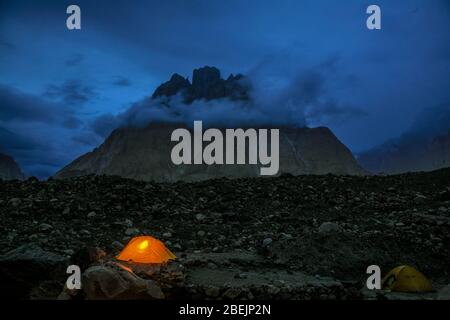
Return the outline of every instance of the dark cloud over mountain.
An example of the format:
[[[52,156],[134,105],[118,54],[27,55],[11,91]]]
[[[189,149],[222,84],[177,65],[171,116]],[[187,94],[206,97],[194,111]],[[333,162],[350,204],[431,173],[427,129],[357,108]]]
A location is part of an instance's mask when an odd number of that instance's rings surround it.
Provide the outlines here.
[[[16,134],[4,128],[0,127],[0,151],[15,153],[22,150],[33,150],[40,146],[37,142],[32,140],[31,138]]]
[[[24,93],[16,89],[4,85],[0,85],[0,101],[1,105],[0,112],[0,121],[13,121],[36,122],[55,124],[59,124],[66,127],[72,128],[77,127],[78,120],[74,112],[64,107],[57,103],[47,101],[41,97]]]
[[[398,137],[386,141],[382,144],[364,152],[359,155],[359,161],[366,169],[376,173],[380,172],[391,173],[400,173],[410,171],[425,171],[434,170],[450,166],[450,103],[423,109],[418,115],[416,119],[408,130]]]
[[[98,117],[92,122],[93,131],[105,138],[113,129],[123,126],[145,126],[151,122],[167,122],[192,124],[194,120],[202,120],[206,126],[214,126],[221,127],[278,126],[303,127],[318,121],[326,122],[328,117],[336,121],[344,121],[349,118],[365,116],[365,112],[359,108],[347,106],[338,102],[328,90],[327,77],[329,65],[325,68],[321,65],[309,70],[298,70],[299,74],[284,74],[282,79],[277,79],[274,84],[267,69],[260,66],[257,71],[253,71],[250,76],[238,76],[233,84],[229,83],[230,88],[227,96],[227,81],[233,80],[234,75],[230,75],[226,81],[220,78],[220,72],[217,68],[206,67],[194,70],[192,86],[188,80],[178,75],[172,76],[170,80],[156,89],[152,96],[135,103],[127,110],[116,116],[109,114],[105,114]],[[203,79],[207,82],[204,89],[200,88],[196,89],[196,77]],[[207,100],[208,96],[217,97],[217,98]],[[278,85],[282,81],[284,85]],[[237,90],[238,94],[233,93]]]
[[[82,12],[82,30],[70,31],[65,28],[67,1],[0,1],[0,72],[2,79],[1,95],[7,97],[0,110],[0,125],[11,131],[37,136],[73,158],[95,146],[96,140],[89,138],[91,134],[105,136],[115,127],[149,119],[182,120],[188,122],[194,118],[231,123],[259,123],[271,120],[273,125],[292,123],[296,125],[327,126],[348,146],[355,152],[368,149],[390,138],[399,136],[410,127],[422,108],[450,102],[450,47],[448,22],[450,18],[449,0],[380,0],[376,3],[382,8],[382,31],[369,31],[365,24],[367,3],[356,0],[341,2],[329,0],[311,1],[232,0],[228,1],[178,0],[165,1],[77,0]],[[192,69],[205,65],[220,66],[224,79],[232,72],[244,73],[252,82],[253,106],[223,98],[219,103],[199,100],[190,105],[192,113],[188,115],[185,107],[174,95],[170,112],[146,98],[175,72],[191,80]],[[55,156],[55,167],[62,161],[60,156]],[[42,155],[36,154],[35,160],[39,162]]]
[[[73,109],[63,104],[46,100],[40,96],[29,94],[8,86],[0,85],[0,149],[6,153],[14,156],[26,173],[43,177],[48,176],[71,157],[70,153],[57,147],[57,139],[64,139],[68,132],[80,128],[82,121]],[[58,132],[57,137],[51,132]]]
[[[44,94],[46,97],[60,101],[69,105],[82,105],[97,96],[94,90],[91,86],[85,85],[79,80],[68,80],[60,85],[50,85],[47,89]]]

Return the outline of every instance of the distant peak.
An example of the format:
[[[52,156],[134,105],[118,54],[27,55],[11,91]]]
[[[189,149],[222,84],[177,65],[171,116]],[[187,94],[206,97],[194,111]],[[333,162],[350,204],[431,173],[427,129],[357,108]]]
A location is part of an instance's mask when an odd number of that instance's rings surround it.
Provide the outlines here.
[[[24,179],[24,175],[16,162],[11,156],[4,154],[0,153],[0,179],[8,180],[12,180],[17,179],[22,180]]]

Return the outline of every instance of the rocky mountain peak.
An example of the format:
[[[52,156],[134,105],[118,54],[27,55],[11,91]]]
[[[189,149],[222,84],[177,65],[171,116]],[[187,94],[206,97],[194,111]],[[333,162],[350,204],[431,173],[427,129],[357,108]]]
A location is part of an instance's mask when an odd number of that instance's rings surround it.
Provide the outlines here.
[[[170,80],[160,85],[155,91],[152,96],[152,98],[154,98],[162,96],[171,96],[176,95],[176,94],[185,90],[188,90],[191,86],[190,82],[187,79],[176,73],[175,73],[171,76]]]
[[[176,73],[171,76],[170,80],[160,85],[155,91],[152,96],[152,98],[156,98],[165,96],[168,97],[173,96],[179,93],[183,95],[185,103],[189,104],[196,100],[204,99],[205,100],[211,100],[223,98],[228,98],[232,100],[247,100],[249,87],[242,81],[244,76],[240,74],[235,77],[232,73],[226,80],[221,77],[221,73],[219,69],[215,67],[207,66],[193,70],[192,83],[187,79]]]
[[[222,86],[219,84],[224,81],[221,77],[220,70],[214,67],[205,66],[205,67],[193,70],[192,86],[193,92],[195,96],[213,99],[217,94],[221,94],[217,91],[222,89]]]

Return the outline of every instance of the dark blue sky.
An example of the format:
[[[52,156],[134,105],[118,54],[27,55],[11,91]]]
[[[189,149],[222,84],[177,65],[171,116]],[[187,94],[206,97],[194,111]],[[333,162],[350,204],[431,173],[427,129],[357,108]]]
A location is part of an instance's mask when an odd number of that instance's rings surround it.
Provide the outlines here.
[[[413,123],[422,110],[450,102],[450,0],[326,1],[200,0],[178,1],[11,1],[0,2],[0,149],[16,158],[27,174],[46,177],[78,156],[101,143],[106,132],[100,128],[98,119],[113,117],[150,95],[157,86],[175,72],[191,77],[192,69],[206,65],[218,66],[225,78],[230,73],[247,73],[275,103],[281,94],[285,100],[300,95],[310,96],[307,114],[298,115],[311,126],[328,125],[341,140],[355,152],[360,152],[401,134]],[[382,31],[370,31],[365,27],[366,9],[369,4],[378,4],[382,9]],[[82,31],[66,30],[66,6],[77,3],[82,9]]]

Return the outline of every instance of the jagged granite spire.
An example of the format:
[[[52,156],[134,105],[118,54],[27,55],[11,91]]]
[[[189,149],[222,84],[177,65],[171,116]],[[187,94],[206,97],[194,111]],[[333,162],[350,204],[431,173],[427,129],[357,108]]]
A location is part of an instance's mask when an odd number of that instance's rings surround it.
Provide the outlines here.
[[[240,75],[234,76],[231,74],[226,80],[221,77],[219,68],[206,66],[193,70],[192,83],[187,79],[176,73],[171,76],[170,80],[160,85],[155,91],[151,97],[154,98],[165,96],[169,97],[178,94],[182,94],[186,103],[191,103],[195,100],[205,99],[206,100],[211,100],[223,98],[228,98],[232,100],[247,100],[249,87],[244,81],[244,76]]]

